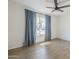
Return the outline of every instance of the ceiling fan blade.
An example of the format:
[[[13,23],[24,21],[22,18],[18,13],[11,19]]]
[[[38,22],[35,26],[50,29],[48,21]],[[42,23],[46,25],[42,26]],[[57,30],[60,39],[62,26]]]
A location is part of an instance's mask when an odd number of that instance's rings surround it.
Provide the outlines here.
[[[52,12],[56,11],[54,10],[50,11]]]
[[[59,11],[64,12],[63,10],[59,9],[58,8]]]
[[[47,7],[45,8],[56,9],[53,7]]]
[[[70,5],[64,5],[66,6],[57,7],[59,8],[63,8],[70,7]]]
[[[54,0],[55,6],[56,8],[58,5],[57,0]]]

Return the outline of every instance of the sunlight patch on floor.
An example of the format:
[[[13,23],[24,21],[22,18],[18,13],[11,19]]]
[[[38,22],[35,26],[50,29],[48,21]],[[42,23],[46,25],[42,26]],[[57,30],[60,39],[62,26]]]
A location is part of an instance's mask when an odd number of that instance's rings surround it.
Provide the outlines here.
[[[50,42],[46,42],[44,43],[39,44],[41,45],[41,46],[50,44]]]

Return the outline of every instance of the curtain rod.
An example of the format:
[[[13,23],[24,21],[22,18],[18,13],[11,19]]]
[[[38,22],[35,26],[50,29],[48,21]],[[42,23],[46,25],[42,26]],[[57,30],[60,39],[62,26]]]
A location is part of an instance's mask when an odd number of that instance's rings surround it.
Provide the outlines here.
[[[39,12],[33,11],[33,12],[44,15],[49,15],[47,14],[41,13]],[[23,9],[26,10],[30,10],[28,9]],[[31,9],[30,11],[32,11]],[[51,16],[50,14],[49,16]]]

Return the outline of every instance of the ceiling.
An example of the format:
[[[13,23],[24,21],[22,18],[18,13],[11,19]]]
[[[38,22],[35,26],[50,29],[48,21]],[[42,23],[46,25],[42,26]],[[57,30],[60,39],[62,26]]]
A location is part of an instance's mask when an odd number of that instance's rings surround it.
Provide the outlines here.
[[[45,8],[48,7],[54,7],[54,0],[13,0],[16,1],[27,6],[37,12],[45,14],[49,14],[50,16],[50,14],[55,15],[61,15],[70,11],[70,10],[69,6],[68,8],[65,8],[61,9],[65,11],[64,12],[56,11],[52,13],[51,14],[52,9]],[[70,1],[68,0],[58,0],[59,6],[62,5],[62,6],[65,5],[70,4]]]

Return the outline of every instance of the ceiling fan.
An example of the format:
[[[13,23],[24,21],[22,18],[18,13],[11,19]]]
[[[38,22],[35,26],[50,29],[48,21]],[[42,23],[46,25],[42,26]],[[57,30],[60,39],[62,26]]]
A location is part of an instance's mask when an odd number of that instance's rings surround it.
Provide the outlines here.
[[[67,5],[58,7],[58,3],[57,0],[54,0],[55,8],[53,7],[47,7],[45,8],[55,9],[50,12],[54,12],[56,10],[63,12],[65,11],[61,10],[61,8],[71,7],[69,6],[71,5]]]

